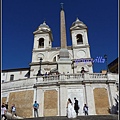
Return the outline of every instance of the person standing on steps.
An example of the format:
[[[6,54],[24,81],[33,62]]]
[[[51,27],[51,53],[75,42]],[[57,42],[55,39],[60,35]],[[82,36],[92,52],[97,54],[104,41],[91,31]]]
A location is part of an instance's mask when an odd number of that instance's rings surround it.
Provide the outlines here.
[[[34,104],[33,103],[34,113],[34,117],[40,117],[38,115],[38,111],[39,105],[36,100]]]
[[[67,117],[70,118],[76,118],[76,113],[74,109],[74,106],[70,98],[69,98],[67,102],[67,108],[66,106],[67,110]]]
[[[82,76],[83,79],[84,77],[84,73],[85,73],[90,71],[85,71],[83,66],[81,70]]]
[[[74,109],[76,113],[76,116],[78,116],[78,112],[79,108],[78,101],[75,97],[74,99],[75,101],[74,105]]]
[[[83,112],[86,114],[84,115],[88,115],[88,106],[85,104],[84,103]]]

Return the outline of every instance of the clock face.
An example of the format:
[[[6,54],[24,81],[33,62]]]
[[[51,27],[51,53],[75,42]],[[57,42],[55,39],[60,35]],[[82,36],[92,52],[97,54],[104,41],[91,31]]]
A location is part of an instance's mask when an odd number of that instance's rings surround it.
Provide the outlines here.
[[[38,53],[37,58],[39,61],[41,57],[43,60],[44,56],[43,54],[39,54]]]
[[[80,58],[84,58],[86,54],[85,51],[81,50],[77,52],[77,56]]]

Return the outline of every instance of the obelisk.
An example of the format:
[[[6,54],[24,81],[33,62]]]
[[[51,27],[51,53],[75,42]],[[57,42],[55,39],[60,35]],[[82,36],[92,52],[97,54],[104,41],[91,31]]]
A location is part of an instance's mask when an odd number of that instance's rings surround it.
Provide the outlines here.
[[[72,62],[70,58],[69,57],[69,53],[67,47],[66,31],[65,18],[65,14],[63,8],[63,3],[61,4],[60,19],[60,31],[61,39],[60,37],[61,43],[61,48],[59,52],[59,56],[60,58],[57,63],[58,63],[58,73],[59,71],[62,75],[63,71],[65,73],[72,73],[71,64]]]
[[[61,7],[60,18],[60,31],[61,39],[60,37],[61,41],[61,48],[59,53],[60,59],[64,58],[62,59],[66,58],[69,58],[69,53],[67,49],[67,44],[66,35],[66,31],[65,18],[65,13],[63,9],[63,3],[61,3]]]

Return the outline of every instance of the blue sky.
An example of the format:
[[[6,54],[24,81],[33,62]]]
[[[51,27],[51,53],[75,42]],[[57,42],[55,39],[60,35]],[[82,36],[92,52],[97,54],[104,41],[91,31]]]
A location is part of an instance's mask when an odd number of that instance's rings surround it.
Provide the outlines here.
[[[29,63],[30,63],[32,59],[33,40],[33,33],[39,25],[43,23],[44,19],[51,29],[53,34],[53,38],[54,40],[52,46],[55,47],[60,46],[60,2],[64,3],[65,18],[66,22],[67,41],[67,45],[70,46],[71,45],[70,30],[69,30],[72,24],[76,19],[77,16],[81,21],[87,25],[88,29],[88,40],[90,47],[91,57],[93,58],[100,57],[98,56],[103,57],[106,53],[108,57],[108,63],[112,62],[112,61],[118,57],[118,0],[3,0],[2,3],[2,69],[24,68],[29,67]],[[94,66],[94,72],[98,72],[101,70],[106,68],[106,65],[102,63],[95,63]]]

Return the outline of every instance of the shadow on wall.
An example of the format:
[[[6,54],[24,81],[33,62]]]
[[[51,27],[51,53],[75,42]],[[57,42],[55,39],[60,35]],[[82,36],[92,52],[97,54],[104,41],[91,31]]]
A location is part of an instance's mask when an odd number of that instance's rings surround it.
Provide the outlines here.
[[[118,99],[114,98],[116,104],[111,107],[111,109],[109,109],[109,113],[112,114],[118,114],[119,112],[119,107],[118,109],[119,104],[118,100],[119,102],[119,96],[117,94],[117,98]]]
[[[28,71],[26,75],[24,77],[30,78],[30,71]]]

